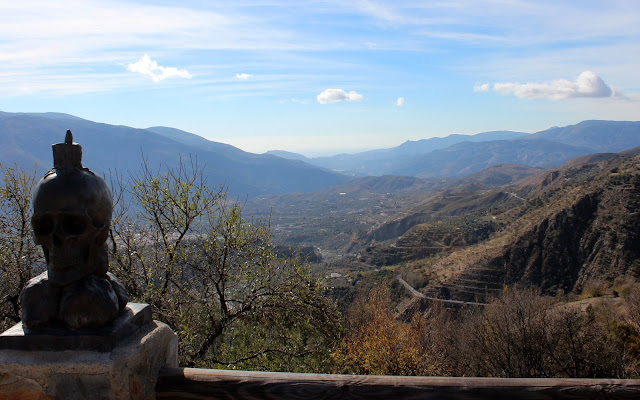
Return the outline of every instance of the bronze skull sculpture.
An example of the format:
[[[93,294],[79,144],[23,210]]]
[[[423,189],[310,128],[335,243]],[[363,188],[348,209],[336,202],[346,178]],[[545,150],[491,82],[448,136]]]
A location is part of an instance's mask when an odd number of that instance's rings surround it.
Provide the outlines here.
[[[75,329],[102,327],[114,321],[127,302],[126,291],[120,282],[111,274],[107,272],[108,264],[107,240],[112,214],[112,196],[109,187],[102,178],[81,165],[82,150],[80,145],[73,143],[71,131],[67,131],[65,142],[53,145],[54,167],[40,180],[35,189],[33,199],[34,214],[32,220],[35,242],[42,247],[47,266],[47,271],[31,280],[20,295],[23,326],[28,329],[39,329],[61,327]]]

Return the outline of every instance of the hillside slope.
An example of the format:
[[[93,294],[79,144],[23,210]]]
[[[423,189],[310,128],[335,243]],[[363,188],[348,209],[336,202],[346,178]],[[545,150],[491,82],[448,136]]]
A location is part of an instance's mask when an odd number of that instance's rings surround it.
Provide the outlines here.
[[[425,260],[415,265],[430,279],[429,292],[460,299],[481,298],[504,285],[518,285],[536,286],[547,292],[579,292],[590,282],[611,282],[618,276],[640,276],[640,155],[611,157],[599,162],[574,167],[570,165],[540,176],[535,180],[523,180],[515,190],[531,193],[523,204],[495,217],[507,224],[506,228],[498,232],[490,239],[475,245],[432,260]]]

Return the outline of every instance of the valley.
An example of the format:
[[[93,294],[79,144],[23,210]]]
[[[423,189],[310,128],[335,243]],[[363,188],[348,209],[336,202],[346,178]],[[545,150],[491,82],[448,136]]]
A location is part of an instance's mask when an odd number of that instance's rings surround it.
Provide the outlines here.
[[[364,275],[381,271],[401,272],[410,284],[434,296],[466,300],[483,299],[507,285],[520,284],[538,287],[550,294],[558,292],[579,292],[594,280],[612,281],[616,276],[638,276],[637,237],[637,148],[640,144],[640,122],[592,120],[532,133],[496,131],[411,141],[392,148],[314,159],[278,150],[265,154],[254,154],[177,129],[158,126],[142,129],[93,122],[67,114],[51,113],[0,113],[0,137],[5,145],[0,151],[0,163],[37,169],[38,174],[49,168],[49,144],[57,141],[64,130],[71,128],[85,148],[87,166],[104,175],[116,174],[126,180],[135,180],[142,166],[156,173],[179,166],[202,171],[203,183],[226,190],[229,198],[243,205],[243,217],[268,222],[276,245],[283,254],[303,254],[313,260],[313,269],[322,276],[335,276],[340,285],[358,281]]]
[[[640,273],[640,216],[640,160],[638,148],[617,154],[583,156],[569,161],[563,166],[548,170],[530,169],[524,174],[514,175],[512,180],[496,178],[506,169],[494,167],[479,174],[456,180],[411,180],[396,176],[361,178],[317,193],[262,197],[245,204],[246,215],[270,216],[275,240],[289,246],[313,246],[322,259],[316,269],[355,281],[364,274],[390,269],[403,273],[411,284],[429,296],[466,301],[484,301],[507,286],[517,285],[538,287],[548,294],[580,293],[591,284],[615,281],[618,277],[637,277]]]

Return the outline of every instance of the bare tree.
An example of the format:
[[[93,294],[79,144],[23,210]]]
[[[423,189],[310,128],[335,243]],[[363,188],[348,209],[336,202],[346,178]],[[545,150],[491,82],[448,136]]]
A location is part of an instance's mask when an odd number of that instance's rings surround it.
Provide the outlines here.
[[[37,181],[35,171],[27,172],[15,165],[10,167],[0,164],[0,174],[2,178],[2,185],[0,189],[0,316],[1,329],[5,329],[20,321],[20,307],[18,301],[19,295],[29,279],[44,270],[44,262],[42,254],[32,239],[31,228],[31,192]]]
[[[636,333],[629,331],[623,322],[612,310],[599,312],[591,308],[585,312],[578,306],[562,302],[558,299],[540,295],[533,289],[514,290],[509,289],[487,306],[483,312],[465,322],[461,322],[460,332],[463,339],[461,343],[462,353],[466,355],[467,361],[461,373],[465,375],[506,377],[530,377],[621,378],[626,376],[628,357],[626,347]]]
[[[112,233],[113,269],[137,300],[152,303],[157,317],[170,325],[180,335],[181,363],[191,366],[227,367],[307,371],[322,370],[339,329],[340,319],[334,304],[325,297],[323,285],[310,274],[307,266],[295,259],[279,256],[272,245],[268,221],[247,221],[243,219],[241,205],[228,199],[222,187],[212,188],[206,184],[203,166],[193,160],[188,164],[182,163],[176,168],[165,168],[163,172],[154,173],[145,162],[140,171],[130,175],[131,186],[124,186],[122,178],[115,193],[117,201]]]

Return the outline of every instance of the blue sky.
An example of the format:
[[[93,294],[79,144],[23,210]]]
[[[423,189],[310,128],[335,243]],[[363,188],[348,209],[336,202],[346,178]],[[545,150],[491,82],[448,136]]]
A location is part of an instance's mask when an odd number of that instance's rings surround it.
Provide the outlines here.
[[[63,112],[99,122],[144,128],[158,125],[175,127],[256,153],[278,148],[313,156],[395,146],[407,140],[502,129],[532,132],[552,127],[573,124],[586,119],[640,120],[640,1],[457,0],[447,1],[203,1],[130,1],[22,0],[0,2],[0,110],[10,112]]]

